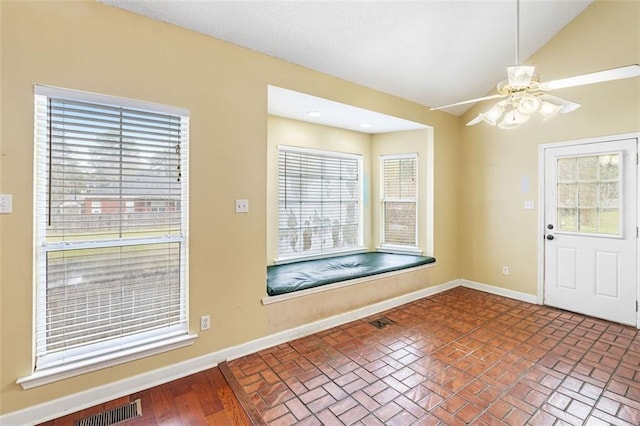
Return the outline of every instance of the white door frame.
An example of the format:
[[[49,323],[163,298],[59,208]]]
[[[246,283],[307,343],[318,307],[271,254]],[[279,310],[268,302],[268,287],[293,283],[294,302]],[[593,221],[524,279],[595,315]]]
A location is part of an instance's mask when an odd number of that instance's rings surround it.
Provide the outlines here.
[[[545,191],[545,158],[546,150],[553,148],[604,142],[615,140],[628,139],[636,139],[640,141],[640,132],[636,133],[632,133],[568,141],[564,142],[543,144],[538,146],[538,226],[537,235],[538,241],[537,248],[538,252],[537,257],[537,304],[543,304],[544,300],[544,290],[545,230],[545,199],[544,195]],[[636,242],[637,247],[636,270],[637,274],[636,287],[636,300],[640,300],[640,275],[638,269],[640,262],[640,238]],[[636,227],[639,226],[638,216],[640,215],[640,196],[636,196],[637,200]],[[640,330],[640,312],[636,312],[636,327]],[[635,175],[638,182],[638,188],[640,188],[640,171]]]

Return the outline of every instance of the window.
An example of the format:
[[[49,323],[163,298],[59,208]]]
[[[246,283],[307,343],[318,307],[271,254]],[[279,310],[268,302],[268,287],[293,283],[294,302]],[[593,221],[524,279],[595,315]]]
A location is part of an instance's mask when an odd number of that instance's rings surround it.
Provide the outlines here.
[[[35,86],[35,152],[36,302],[35,354],[37,370],[112,355],[116,358],[120,351],[141,349],[173,340],[173,344],[188,337],[187,308],[187,266],[188,122],[188,112],[175,108],[60,89]],[[134,207],[150,199],[157,199],[149,209]]]
[[[361,196],[362,156],[332,152],[286,147],[279,147],[279,200],[278,255],[279,259],[292,259],[313,256],[319,256],[363,248],[362,226],[362,207]]]
[[[417,249],[417,154],[381,156],[382,194],[382,246],[392,247],[397,246],[404,249]]]
[[[609,153],[593,156],[569,157],[557,159],[557,204],[558,230],[570,232],[615,235],[619,235],[621,215],[620,211],[621,201],[620,195],[621,163],[622,153]]]

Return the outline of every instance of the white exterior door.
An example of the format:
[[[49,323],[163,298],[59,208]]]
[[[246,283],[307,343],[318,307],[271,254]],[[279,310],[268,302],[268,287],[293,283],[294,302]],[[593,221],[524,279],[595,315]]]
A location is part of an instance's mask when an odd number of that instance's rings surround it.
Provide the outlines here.
[[[544,304],[624,324],[636,325],[637,269],[637,138],[554,147],[545,149],[544,224]]]

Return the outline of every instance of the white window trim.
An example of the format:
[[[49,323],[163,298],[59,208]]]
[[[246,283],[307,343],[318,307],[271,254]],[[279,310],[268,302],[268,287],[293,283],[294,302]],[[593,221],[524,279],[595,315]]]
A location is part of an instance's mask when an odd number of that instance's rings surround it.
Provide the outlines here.
[[[150,331],[113,340],[110,345],[91,345],[98,348],[89,355],[83,353],[82,348],[52,357],[35,370],[36,362],[35,339],[38,313],[37,302],[37,286],[38,264],[34,261],[34,298],[33,305],[34,313],[32,363],[34,370],[31,374],[17,379],[16,383],[27,389],[128,362],[193,344],[198,335],[189,332],[189,277],[188,258],[189,254],[188,199],[188,150],[180,171],[187,187],[182,195],[181,206],[183,213],[181,221],[182,233],[181,237],[169,236],[158,239],[164,242],[179,241],[183,244],[184,257],[181,261],[183,270],[184,290],[181,295],[182,301],[186,311],[186,323],[170,330]],[[127,108],[134,108],[187,117],[190,115],[188,110],[170,106],[129,99],[34,84],[34,95],[60,98],[111,105]],[[76,248],[84,247],[89,248],[114,246],[113,242],[95,240],[82,243],[70,243]],[[40,253],[46,250],[42,247],[34,246],[34,259],[38,258]],[[120,246],[135,245],[140,241],[134,239],[116,245]],[[38,234],[38,221],[34,213],[34,235]],[[37,171],[34,166],[34,182],[37,182]],[[39,195],[36,189],[34,195],[34,203]],[[55,249],[56,244],[50,244],[47,249]],[[58,244],[69,246],[68,242]]]
[[[419,205],[420,197],[418,177],[419,175],[419,157],[418,153],[407,153],[401,154],[381,155],[379,164],[380,170],[380,181],[379,185],[380,191],[380,244],[375,250],[382,252],[404,254],[416,254],[420,255],[424,252],[420,249],[419,214]],[[416,207],[415,245],[403,245],[384,242],[385,233],[385,229],[384,225],[385,221],[384,210],[385,203],[384,184],[384,160],[403,159],[405,158],[415,159],[416,163],[416,199],[397,199],[392,202],[414,202]]]
[[[182,334],[158,341],[119,351],[88,359],[80,360],[62,365],[40,369],[27,376],[19,378],[16,383],[21,385],[24,390],[29,389],[110,367],[180,348],[192,345],[198,336],[197,334]]]
[[[363,247],[364,248],[351,249],[349,250],[337,251],[329,253],[313,255],[291,258],[287,258],[275,259],[272,264],[278,265],[292,263],[309,260],[322,259],[330,257],[365,253],[370,251]]]
[[[376,248],[376,251],[385,253],[400,254],[422,255],[423,251],[417,247],[401,245],[387,244],[382,244]]]
[[[191,115],[187,109],[131,99],[104,95],[50,86],[38,84],[34,86],[34,94],[50,97],[54,97],[70,99],[80,101],[112,105],[117,105],[126,108],[149,110],[161,113],[184,116]]]
[[[309,148],[290,145],[277,145],[278,156],[282,150],[321,155],[337,158],[346,158],[358,160],[358,171],[360,187],[358,201],[358,242],[357,246],[346,249],[341,249],[303,256],[280,256],[279,251],[273,264],[279,264],[292,263],[300,261],[325,258],[334,256],[366,252],[367,250],[364,244],[364,176],[363,155],[350,153],[326,150]],[[279,227],[279,215],[276,213],[276,226]],[[277,189],[279,193],[279,178],[277,184]],[[276,235],[279,241],[279,229]],[[279,171],[279,161],[278,163],[278,173]]]

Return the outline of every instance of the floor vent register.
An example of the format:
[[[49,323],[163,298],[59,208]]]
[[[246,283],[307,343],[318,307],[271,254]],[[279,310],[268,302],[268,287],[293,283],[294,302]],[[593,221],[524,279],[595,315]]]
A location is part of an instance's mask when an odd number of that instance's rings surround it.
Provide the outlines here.
[[[369,322],[368,323],[379,329],[381,329],[385,327],[396,323],[392,320],[386,317],[382,317]]]
[[[119,424],[130,419],[141,416],[142,414],[140,398],[123,406],[116,407],[94,415],[79,420],[74,423],[74,426],[109,426]]]

